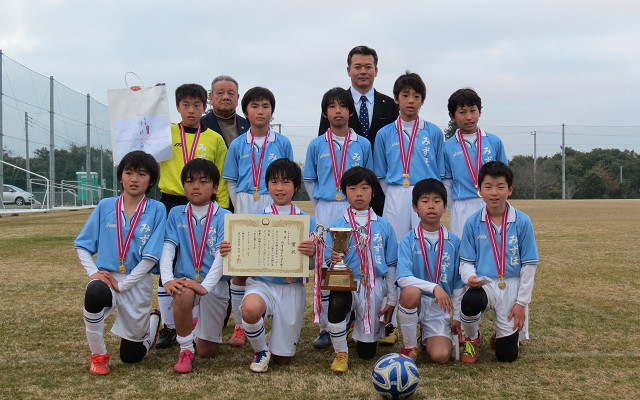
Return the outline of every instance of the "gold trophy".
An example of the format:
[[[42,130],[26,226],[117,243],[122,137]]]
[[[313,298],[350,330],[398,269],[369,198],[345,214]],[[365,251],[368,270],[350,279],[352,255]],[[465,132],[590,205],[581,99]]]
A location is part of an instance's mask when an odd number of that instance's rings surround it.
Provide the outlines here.
[[[322,290],[347,291],[353,291],[357,290],[354,281],[352,270],[342,260],[329,268],[326,272],[324,283],[321,287]],[[344,257],[345,253],[350,249],[349,244],[349,239],[354,232],[361,233],[350,228],[331,228],[327,229],[318,224],[318,231],[323,233],[328,231],[331,235],[333,242],[332,250]],[[356,243],[360,241],[356,240]]]

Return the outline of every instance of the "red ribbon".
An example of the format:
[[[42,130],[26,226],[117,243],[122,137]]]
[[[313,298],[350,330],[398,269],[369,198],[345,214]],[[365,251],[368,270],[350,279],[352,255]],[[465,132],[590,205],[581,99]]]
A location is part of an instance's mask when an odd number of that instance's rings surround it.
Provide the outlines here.
[[[188,204],[187,209],[187,218],[189,235],[195,272],[200,273],[202,269],[201,266],[203,260],[212,217],[214,209],[213,204],[210,202],[207,209],[207,212],[200,243],[198,246],[193,223],[193,213],[191,204]]]
[[[123,194],[121,194],[116,201],[116,217],[117,239],[118,253],[119,261],[123,266],[126,261],[126,256],[129,250],[132,239],[140,219],[143,210],[146,204],[147,200],[146,196],[143,196],[142,200],[138,203],[131,221],[130,227],[124,240],[123,239],[122,206],[123,198]]]
[[[187,155],[187,145],[185,131],[183,123],[179,123],[181,143],[183,156],[184,164],[194,159],[201,132],[201,127],[200,123],[195,134],[193,143],[191,149]]]
[[[473,181],[476,188],[478,188],[478,172],[482,165],[482,137],[480,129],[478,127],[476,134],[477,135],[476,146],[477,152],[476,157],[476,161],[475,170],[471,160],[470,155],[468,150],[463,136],[460,130],[456,131],[457,138],[461,146],[462,150],[469,173]]]
[[[349,129],[345,139],[341,154],[340,165],[337,165],[337,157],[335,148],[333,140],[333,133],[330,127],[327,132],[329,148],[331,158],[332,168],[336,190],[339,191],[341,190],[340,185],[340,180],[345,171],[346,162],[348,149],[350,141],[351,129]]]

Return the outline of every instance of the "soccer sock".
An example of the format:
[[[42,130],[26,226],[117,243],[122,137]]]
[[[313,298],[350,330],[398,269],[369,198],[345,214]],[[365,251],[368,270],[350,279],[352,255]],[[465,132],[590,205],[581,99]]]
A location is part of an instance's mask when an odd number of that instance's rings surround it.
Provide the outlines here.
[[[328,318],[329,296],[329,290],[321,290],[321,297],[322,311],[320,314],[320,319],[319,328],[321,332],[324,330],[328,330]]]
[[[231,293],[231,298],[232,312],[237,327],[238,326],[242,326],[242,315],[241,308],[242,300],[244,296],[245,292],[245,286],[241,285],[238,285],[231,283],[230,287]]]
[[[266,336],[264,326],[264,319],[261,317],[259,321],[254,324],[250,324],[242,320],[242,326],[248,339],[256,353],[261,351],[268,350],[268,347],[266,343]]]
[[[189,350],[193,353],[195,352],[194,343],[193,345],[194,338],[194,334],[192,331],[189,335],[185,336],[177,336],[177,341],[180,346],[180,352],[184,351],[185,350]]]
[[[461,326],[464,332],[465,337],[467,337],[472,340],[475,340],[478,336],[478,327],[481,315],[481,313],[474,316],[467,316],[461,313]]]
[[[144,339],[143,343],[147,351],[149,351],[154,340],[156,338],[156,334],[158,329],[158,321],[161,317],[156,314],[152,314],[151,313],[150,318],[149,336],[145,341]]]
[[[159,286],[157,295],[158,299],[158,305],[162,318],[162,322],[170,328],[175,330],[175,324],[173,316],[173,313],[170,309],[172,298],[165,290],[163,286]]]
[[[331,334],[331,339],[333,347],[335,352],[343,352],[348,353],[347,334],[347,321],[346,320],[336,323],[328,322],[328,327]]]
[[[90,349],[92,354],[105,354],[107,353],[104,341],[104,310],[97,313],[91,313],[84,309],[83,310],[83,319],[84,317],[86,335]]]
[[[406,309],[400,305],[398,305],[398,318],[402,334],[404,346],[406,348],[418,348],[417,339],[417,325],[419,321],[418,311],[418,307],[411,309]]]

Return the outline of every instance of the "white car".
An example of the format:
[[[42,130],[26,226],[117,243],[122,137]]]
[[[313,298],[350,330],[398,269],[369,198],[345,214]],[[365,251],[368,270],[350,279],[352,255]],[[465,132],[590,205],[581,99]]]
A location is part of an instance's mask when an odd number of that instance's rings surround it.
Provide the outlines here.
[[[17,187],[12,185],[4,184],[2,197],[3,199],[3,203],[14,203],[20,206],[26,204],[31,204],[36,202],[35,198],[33,194]]]

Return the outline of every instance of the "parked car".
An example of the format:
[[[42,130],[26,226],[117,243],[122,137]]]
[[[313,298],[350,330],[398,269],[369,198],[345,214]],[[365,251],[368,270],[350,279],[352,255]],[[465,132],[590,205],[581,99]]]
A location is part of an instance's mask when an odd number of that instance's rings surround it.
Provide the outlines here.
[[[26,204],[30,204],[36,202],[35,198],[33,194],[17,187],[12,185],[4,184],[3,187],[3,203],[14,203],[20,206]]]

